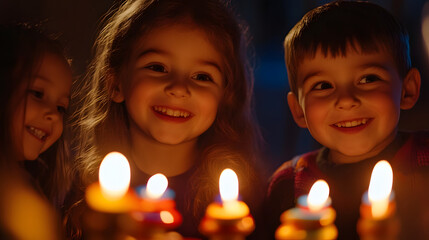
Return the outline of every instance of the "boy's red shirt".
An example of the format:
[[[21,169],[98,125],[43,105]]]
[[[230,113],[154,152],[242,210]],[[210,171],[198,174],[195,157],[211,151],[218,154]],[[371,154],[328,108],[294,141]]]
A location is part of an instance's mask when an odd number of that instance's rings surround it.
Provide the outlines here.
[[[275,226],[266,226],[271,237],[280,223],[279,217],[282,212],[295,206],[295,200],[300,196],[308,193],[313,183],[320,178],[327,181],[331,190],[332,205],[337,212],[336,224],[339,231],[339,239],[358,239],[356,231],[356,224],[359,217],[359,208],[363,194],[368,188],[372,169],[377,162],[384,159],[389,161],[392,167],[394,176],[393,185],[397,207],[397,214],[401,222],[400,239],[429,239],[429,181],[429,132],[420,132],[416,133],[399,133],[395,141],[381,153],[375,157],[357,163],[336,165],[327,160],[328,149],[324,148],[298,156],[279,167],[272,177],[270,182],[266,204],[269,223]]]

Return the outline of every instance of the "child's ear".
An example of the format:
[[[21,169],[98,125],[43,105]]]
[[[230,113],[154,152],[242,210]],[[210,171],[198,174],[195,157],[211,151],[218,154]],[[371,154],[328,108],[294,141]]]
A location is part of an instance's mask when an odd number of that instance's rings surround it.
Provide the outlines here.
[[[419,97],[421,81],[421,77],[419,71],[415,68],[411,68],[413,69],[410,69],[406,76],[403,80],[401,98],[400,108],[406,110],[406,109],[410,109],[414,106],[417,101]]]
[[[304,113],[298,101],[298,99],[296,95],[292,92],[289,92],[287,96],[288,104],[291,112],[295,121],[298,126],[303,128],[307,128]]]
[[[117,78],[116,74],[112,73],[109,73],[107,77],[108,77],[108,81],[113,85],[113,91],[111,97],[112,100],[117,103],[120,103],[124,101],[124,96],[123,92],[122,85],[116,78]]]

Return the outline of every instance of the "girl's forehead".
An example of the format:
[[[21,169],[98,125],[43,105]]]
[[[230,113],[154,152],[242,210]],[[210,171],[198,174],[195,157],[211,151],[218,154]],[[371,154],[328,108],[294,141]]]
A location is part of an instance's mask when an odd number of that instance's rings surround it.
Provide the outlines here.
[[[187,32],[192,32],[192,38],[188,38],[190,42],[195,40],[195,38],[201,39],[211,46],[211,48],[222,55],[225,55],[226,49],[228,44],[226,38],[221,36],[210,29],[210,30],[203,26],[196,23],[191,20],[181,18],[181,21],[165,20],[161,24],[144,29],[134,42],[131,49],[135,53],[139,51],[139,49],[144,48],[148,46],[148,44],[153,44],[170,43],[170,45],[174,45],[176,35]]]
[[[196,23],[192,20],[187,18],[180,18],[175,20],[173,19],[163,20],[160,22],[151,26],[149,26],[143,29],[142,30],[136,40],[137,44],[138,43],[150,38],[155,34],[161,34],[166,32],[170,32],[175,30],[180,31],[187,30],[185,31],[191,30],[196,31],[200,33],[201,37],[206,38],[213,44],[212,42],[216,42],[212,38],[210,33],[213,32],[206,28],[206,27]],[[173,38],[168,40],[174,40]]]

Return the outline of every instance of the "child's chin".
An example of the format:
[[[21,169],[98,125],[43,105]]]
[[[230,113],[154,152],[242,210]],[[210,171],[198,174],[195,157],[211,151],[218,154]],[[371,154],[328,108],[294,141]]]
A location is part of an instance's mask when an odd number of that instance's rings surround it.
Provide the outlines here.
[[[39,155],[37,154],[25,154],[25,160],[29,161],[33,161],[37,159]]]

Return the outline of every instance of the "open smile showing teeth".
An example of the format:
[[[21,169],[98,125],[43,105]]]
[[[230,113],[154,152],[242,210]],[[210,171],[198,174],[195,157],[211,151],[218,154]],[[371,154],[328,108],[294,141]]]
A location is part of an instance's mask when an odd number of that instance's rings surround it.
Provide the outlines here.
[[[350,121],[344,121],[333,124],[337,127],[342,128],[349,128],[358,126],[363,125],[367,123],[369,119],[367,118],[363,118],[365,119],[361,119]]]
[[[30,133],[34,136],[42,141],[46,140],[48,134],[45,132],[37,128],[30,126],[27,127],[27,128]]]
[[[166,115],[171,117],[184,118],[188,118],[191,114],[191,113],[186,111],[180,110],[171,109],[166,107],[156,106],[154,106],[153,109],[157,112],[161,114]]]

